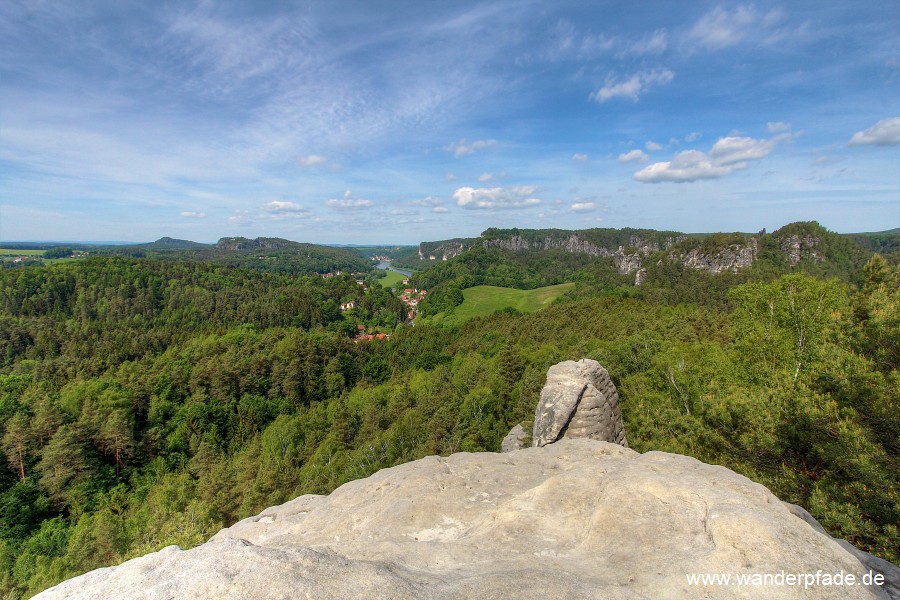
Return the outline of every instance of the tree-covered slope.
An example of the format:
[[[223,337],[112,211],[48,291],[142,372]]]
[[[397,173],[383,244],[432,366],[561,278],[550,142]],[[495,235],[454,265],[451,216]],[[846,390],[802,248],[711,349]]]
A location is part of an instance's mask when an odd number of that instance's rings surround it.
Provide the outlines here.
[[[702,286],[689,296],[628,297],[618,294],[574,296],[531,314],[502,313],[469,321],[462,328],[397,325],[403,306],[376,285],[365,291],[351,278],[299,278],[185,261],[96,259],[48,268],[31,268],[0,274],[0,444],[7,467],[0,470],[0,595],[29,595],[74,574],[176,543],[186,548],[206,540],[217,528],[303,493],[324,493],[349,480],[429,454],[497,449],[510,426],[530,419],[548,367],[564,359],[595,358],[607,367],[619,388],[629,443],[639,451],[668,450],[727,466],[770,487],[780,498],[803,505],[833,533],[889,560],[898,561],[900,398],[900,272],[877,258],[865,266],[861,288],[796,273],[707,292],[725,295],[725,303],[702,300]],[[355,342],[349,336],[360,325],[393,332],[389,339]],[[342,315],[336,304],[355,292],[360,307]]]
[[[211,245],[167,238],[162,238],[153,243],[124,246],[100,247],[94,249],[95,253],[135,258],[151,258],[167,260],[182,260],[203,262],[236,268],[244,268],[279,273],[309,275],[339,272],[366,272],[372,269],[373,263],[352,249],[296,242],[279,238],[256,238],[230,237],[220,239],[217,244]]]

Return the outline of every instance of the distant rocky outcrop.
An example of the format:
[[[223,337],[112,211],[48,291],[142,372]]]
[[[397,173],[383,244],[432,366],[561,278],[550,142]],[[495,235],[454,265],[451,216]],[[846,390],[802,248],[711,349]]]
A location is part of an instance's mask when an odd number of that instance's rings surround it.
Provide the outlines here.
[[[659,452],[640,454],[626,448],[617,394],[607,372],[595,360],[561,362],[550,369],[535,420],[535,447],[503,453],[460,453],[445,457],[429,457],[381,471],[365,479],[347,483],[327,496],[305,495],[224,529],[202,546],[185,551],[173,546],[115,567],[99,569],[63,583],[36,596],[42,600],[133,599],[195,600],[199,598],[236,599],[314,598],[329,599],[601,598],[633,600],[652,598],[900,598],[900,569],[829,536],[803,508],[781,502],[767,489],[727,469],[684,456]],[[885,577],[886,585],[827,585],[806,579],[785,584],[785,576],[851,576],[864,583],[871,569]],[[521,444],[525,430],[520,424],[504,441],[505,449]],[[618,443],[587,439],[601,435]],[[728,584],[710,577],[732,578]]]
[[[758,250],[758,242],[756,238],[750,237],[745,243],[737,244],[730,244],[713,252],[705,252],[701,249],[697,248],[673,256],[688,268],[715,273],[730,272],[734,273],[751,267],[756,258]]]
[[[631,236],[628,247],[622,245],[612,248],[597,245],[579,236],[578,232],[570,232],[567,237],[546,236],[542,239],[528,241],[525,237],[517,235],[487,239],[481,243],[485,248],[496,247],[516,252],[520,252],[528,250],[547,250],[560,249],[570,253],[577,253],[597,257],[611,257],[620,273],[629,274],[638,270],[642,267],[641,258],[660,250],[659,244],[647,241],[635,236]]]
[[[538,447],[553,443],[562,438],[585,438],[614,443],[627,447],[627,443],[617,390],[608,373],[596,360],[583,359],[579,361],[566,361],[553,366],[548,371],[546,383],[542,390],[535,414],[532,445]]]
[[[454,239],[435,242],[422,242],[419,247],[418,254],[420,261],[445,261],[455,257],[469,249],[477,238],[454,238]]]
[[[218,249],[232,251],[256,249],[277,250],[296,247],[300,245],[296,242],[279,238],[271,238],[263,237],[252,239],[241,237],[227,237],[219,240],[216,246]]]
[[[798,235],[796,234],[783,237],[779,241],[781,251],[785,253],[791,266],[797,266],[804,258],[814,263],[820,263],[826,260],[824,253],[820,250],[821,240],[819,237],[808,235]]]

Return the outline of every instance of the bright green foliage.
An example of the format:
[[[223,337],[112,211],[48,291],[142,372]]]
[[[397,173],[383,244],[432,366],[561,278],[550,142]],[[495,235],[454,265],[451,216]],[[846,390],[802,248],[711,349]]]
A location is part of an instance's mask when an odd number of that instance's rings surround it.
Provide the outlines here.
[[[746,284],[733,289],[729,295],[736,306],[733,318],[733,331],[742,356],[747,360],[748,375],[757,377],[759,381],[770,380],[785,372],[792,372],[791,381],[796,382],[801,370],[810,366],[817,356],[834,311],[846,301],[846,296],[838,284],[801,275],[783,276],[772,283]]]
[[[396,299],[375,284],[364,293],[353,279],[291,278],[182,262],[89,260],[53,268],[0,273],[0,347],[8,358],[0,370],[0,429],[5,465],[0,471],[0,596],[28,595],[75,574],[174,544],[186,548],[203,542],[221,527],[303,493],[327,493],[343,483],[422,456],[498,449],[503,436],[518,422],[530,423],[548,367],[564,359],[595,358],[607,367],[619,389],[629,442],[635,449],[679,452],[729,467],[771,488],[780,498],[806,506],[831,532],[889,560],[898,561],[900,403],[898,269],[876,258],[862,273],[860,289],[795,273],[766,281],[718,280],[660,268],[654,286],[626,294],[605,266],[579,267],[575,291],[534,313],[494,312],[457,326],[398,325]],[[390,340],[353,343],[342,326],[383,327],[392,322]],[[331,314],[328,308],[354,295],[359,299],[357,314]]]

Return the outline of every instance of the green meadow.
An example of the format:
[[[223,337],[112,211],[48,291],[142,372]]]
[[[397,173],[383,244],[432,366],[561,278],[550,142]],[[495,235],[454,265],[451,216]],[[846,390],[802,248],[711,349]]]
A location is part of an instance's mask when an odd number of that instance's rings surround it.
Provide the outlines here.
[[[461,323],[476,317],[489,315],[504,308],[513,308],[523,313],[533,312],[547,306],[564,293],[574,287],[575,283],[563,283],[529,290],[483,285],[473,287],[463,290],[464,302],[455,309],[452,315],[446,319]]]
[[[383,275],[377,280],[383,287],[388,288],[398,287],[406,276],[395,271],[385,270]]]
[[[36,257],[40,257],[44,255],[44,250],[32,250],[20,249],[0,248],[0,257],[29,256]]]

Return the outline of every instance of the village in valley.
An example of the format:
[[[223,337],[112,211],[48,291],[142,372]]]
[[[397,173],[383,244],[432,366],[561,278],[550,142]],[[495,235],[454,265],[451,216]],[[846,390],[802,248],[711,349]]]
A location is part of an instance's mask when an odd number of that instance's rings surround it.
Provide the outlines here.
[[[426,289],[419,289],[415,287],[410,287],[410,281],[408,277],[404,277],[397,287],[390,287],[391,291],[407,306],[406,316],[407,322],[414,325],[419,303],[425,298],[428,293]],[[352,339],[356,342],[390,339],[391,335],[377,330],[372,331],[364,325],[360,324],[356,326],[356,332]],[[357,301],[353,299],[340,303],[340,312],[345,313],[357,308]],[[368,289],[365,279],[361,277],[364,273],[352,273],[356,278],[356,282],[364,292]],[[341,271],[320,274],[323,280],[342,275]]]

